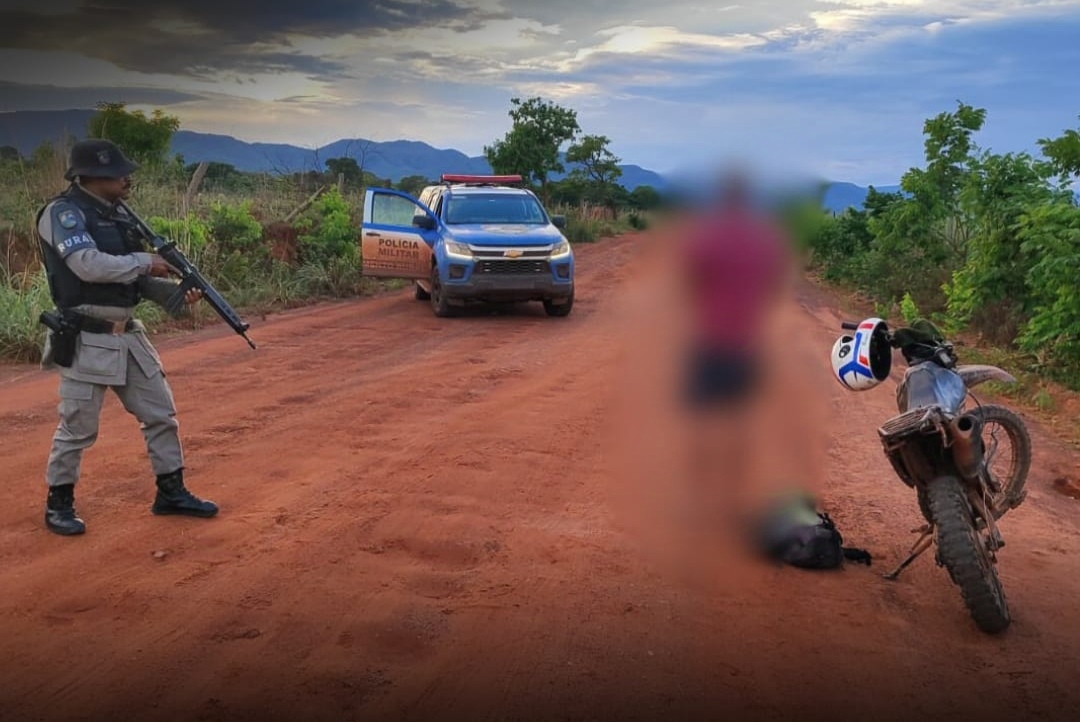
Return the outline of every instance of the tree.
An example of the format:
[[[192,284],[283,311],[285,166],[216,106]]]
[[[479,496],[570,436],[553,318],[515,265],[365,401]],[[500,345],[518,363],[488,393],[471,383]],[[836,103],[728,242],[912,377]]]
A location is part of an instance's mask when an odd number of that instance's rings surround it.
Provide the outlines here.
[[[1038,142],[1045,156],[1050,159],[1056,171],[1065,177],[1075,175],[1080,177],[1080,134],[1075,130],[1071,129],[1066,131],[1057,139],[1040,139]]]
[[[1026,280],[1034,260],[1024,249],[1021,237],[1021,220],[1032,209],[1054,201],[1054,192],[1046,182],[1053,169],[1024,153],[992,154],[988,152],[973,160],[970,174],[960,197],[965,214],[973,220],[964,265],[953,274],[952,280],[945,288],[950,316],[963,323],[968,323],[996,343],[1011,343],[1028,313]]]
[[[361,173],[361,177],[366,177],[368,174],[366,161],[371,157],[373,158],[378,155],[376,145],[372,140],[358,138],[347,141],[345,147],[345,157],[356,159]]]
[[[418,196],[426,186],[431,185],[431,181],[423,175],[411,175],[402,178],[396,185],[397,190],[408,193],[414,196]]]
[[[355,158],[349,157],[342,157],[340,158],[331,158],[326,161],[326,166],[335,182],[338,177],[343,177],[346,185],[352,187],[357,187],[361,185],[363,180],[363,171]]]
[[[393,181],[389,178],[381,178],[374,174],[368,171],[363,171],[363,179],[362,186],[366,188],[371,188],[376,187],[389,189],[393,188]]]
[[[256,187],[257,175],[238,170],[234,165],[215,161],[209,161],[200,187],[207,188],[214,188],[226,191],[251,191]],[[183,175],[189,179],[196,173],[199,163],[190,163],[183,166]]]
[[[607,186],[616,182],[622,174],[619,164],[622,160],[616,156],[607,148],[611,140],[605,136],[593,135],[585,135],[578,141],[570,145],[567,151],[566,161],[581,165],[572,171],[570,175],[575,175],[600,186]]]
[[[874,248],[866,267],[867,272],[887,298],[897,298],[910,291],[926,308],[939,307],[945,302],[940,288],[965,261],[968,243],[975,220],[962,203],[961,192],[970,179],[977,149],[972,139],[973,134],[982,128],[986,115],[986,110],[959,103],[956,111],[940,114],[924,122],[926,168],[911,168],[901,179],[901,188],[906,196],[902,201],[890,203],[885,211],[869,220],[870,229],[875,238]]]
[[[551,173],[564,172],[565,168],[560,160],[560,150],[565,143],[572,141],[580,129],[575,111],[536,97],[525,100],[516,97],[511,100],[513,108],[508,112],[514,124],[502,140],[484,148],[485,156],[496,174],[518,174],[540,185],[541,193],[546,204],[549,196],[548,179]]]
[[[9,145],[0,146],[0,161],[17,161],[21,159],[21,154],[17,148]]]
[[[548,186],[550,202],[554,204],[563,204],[573,206],[579,205],[586,200],[588,190],[579,178],[570,176],[558,181],[551,181]]]
[[[149,118],[141,111],[128,111],[124,103],[106,103],[98,103],[98,111],[89,121],[88,133],[90,137],[112,140],[127,155],[137,162],[151,167],[161,165],[166,159],[173,135],[180,127],[179,119],[165,114],[159,109],[155,109]]]
[[[602,203],[614,214],[618,205],[616,180],[623,174],[619,165],[621,160],[608,150],[609,137],[597,135],[586,135],[568,147],[566,161],[579,165],[570,172],[571,177],[579,179],[589,187],[591,200]]]
[[[661,194],[651,185],[639,185],[630,193],[629,200],[630,204],[635,210],[645,211],[654,209],[660,206],[662,202]]]
[[[919,226],[918,230],[931,257],[940,262],[953,263],[962,261],[970,229],[970,218],[961,209],[960,194],[975,161],[976,147],[971,136],[982,128],[986,117],[986,111],[959,102],[957,110],[951,113],[941,113],[924,124],[926,169],[912,169],[901,180],[902,189],[911,194],[913,203],[917,205],[917,213],[908,215]]]
[[[1034,353],[1045,363],[1057,363],[1072,372],[1072,386],[1077,387],[1080,369],[1080,294],[1076,281],[1080,260],[1080,212],[1073,200],[1061,197],[1055,202],[1037,205],[1019,220],[1023,254],[1035,261],[1028,271],[1027,283],[1029,290],[1027,296],[1032,307],[1031,317],[1018,339],[1021,348]]]

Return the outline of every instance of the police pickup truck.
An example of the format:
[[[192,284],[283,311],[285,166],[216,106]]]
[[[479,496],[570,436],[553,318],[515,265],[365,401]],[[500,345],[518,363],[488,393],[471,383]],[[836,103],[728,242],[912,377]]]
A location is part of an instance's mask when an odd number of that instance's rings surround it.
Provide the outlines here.
[[[565,317],[571,312],[574,298],[574,254],[564,234],[565,216],[550,216],[537,197],[521,184],[521,175],[443,175],[439,184],[425,187],[418,199],[404,192],[383,188],[371,188],[366,191],[361,234],[363,275],[373,277],[415,279],[417,300],[428,300],[436,317],[450,316],[470,302],[492,303],[541,301],[548,316]]]

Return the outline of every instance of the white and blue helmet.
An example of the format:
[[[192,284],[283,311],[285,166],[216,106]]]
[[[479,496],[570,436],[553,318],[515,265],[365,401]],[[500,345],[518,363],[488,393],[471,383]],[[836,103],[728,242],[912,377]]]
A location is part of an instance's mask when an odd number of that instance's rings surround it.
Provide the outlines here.
[[[892,349],[887,337],[888,329],[887,324],[881,318],[868,318],[860,323],[853,335],[846,335],[839,337],[832,348],[831,359],[835,378],[847,389],[855,391],[867,390],[876,387],[890,375],[892,361]]]

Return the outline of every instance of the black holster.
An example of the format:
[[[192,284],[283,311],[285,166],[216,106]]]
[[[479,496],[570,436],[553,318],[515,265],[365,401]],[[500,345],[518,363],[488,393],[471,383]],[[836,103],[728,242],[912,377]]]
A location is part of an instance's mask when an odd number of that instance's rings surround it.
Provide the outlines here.
[[[74,360],[76,345],[80,330],[78,325],[70,318],[61,311],[44,311],[38,320],[50,330],[50,343],[52,350],[52,360],[59,366],[67,368],[71,366]]]

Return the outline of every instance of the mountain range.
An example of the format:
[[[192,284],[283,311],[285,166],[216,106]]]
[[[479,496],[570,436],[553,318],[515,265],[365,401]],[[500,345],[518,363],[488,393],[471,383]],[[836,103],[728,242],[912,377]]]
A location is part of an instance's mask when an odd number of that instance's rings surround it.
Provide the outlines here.
[[[439,149],[420,141],[402,140],[379,142],[362,139],[342,139],[314,149],[289,144],[248,142],[226,135],[180,130],[173,135],[171,150],[189,163],[212,161],[229,164],[242,171],[291,173],[325,169],[325,161],[331,158],[354,157],[364,170],[396,182],[407,176],[416,175],[434,179],[445,173],[491,174],[491,167],[483,156],[469,156],[455,149]],[[25,156],[46,141],[58,141],[69,135],[83,139],[94,110],[74,109],[62,111],[17,111],[0,113],[0,146],[12,146]],[[666,181],[659,174],[632,164],[621,164],[620,183],[630,190],[643,184],[662,188]]]
[[[823,200],[824,207],[835,213],[841,213],[847,208],[852,207],[861,210],[868,193],[868,188],[845,182],[834,182],[827,187]],[[882,186],[874,186],[875,190],[882,193],[893,193],[901,190],[901,185],[884,185]]]
[[[409,140],[378,142],[362,139],[342,139],[314,149],[289,144],[248,142],[226,135],[180,130],[173,135],[171,151],[182,156],[185,163],[209,161],[229,164],[242,171],[257,172],[291,173],[325,169],[325,161],[330,158],[353,157],[366,171],[395,182],[413,174],[434,179],[445,173],[487,174],[493,171],[484,156],[469,156],[457,150],[436,148],[424,142]],[[0,146],[13,146],[24,156],[28,156],[43,143],[61,141],[69,136],[85,138],[89,121],[96,111],[91,109],[72,109],[59,111],[13,111],[0,113]],[[861,208],[868,189],[850,183],[836,182],[828,185],[822,205],[837,214],[848,207]],[[668,179],[653,171],[631,164],[622,164],[619,182],[630,191],[645,184],[661,190],[669,185]],[[877,188],[882,191],[897,190],[897,185]]]

